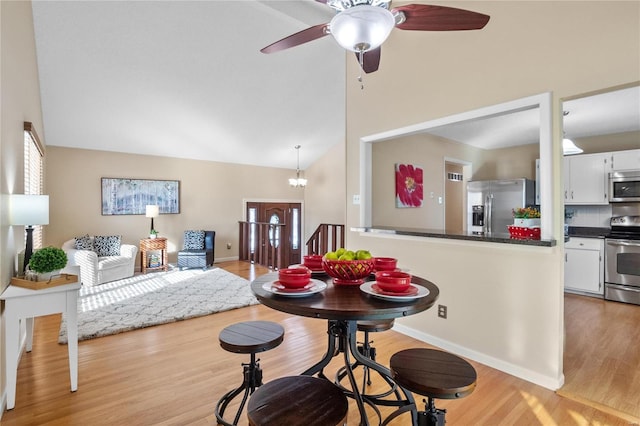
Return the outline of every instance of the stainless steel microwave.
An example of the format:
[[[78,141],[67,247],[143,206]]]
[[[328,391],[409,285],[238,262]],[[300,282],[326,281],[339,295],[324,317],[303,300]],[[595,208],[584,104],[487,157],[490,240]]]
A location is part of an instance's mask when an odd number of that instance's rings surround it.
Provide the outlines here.
[[[622,171],[609,173],[609,202],[640,202],[640,170],[635,170],[633,171]]]

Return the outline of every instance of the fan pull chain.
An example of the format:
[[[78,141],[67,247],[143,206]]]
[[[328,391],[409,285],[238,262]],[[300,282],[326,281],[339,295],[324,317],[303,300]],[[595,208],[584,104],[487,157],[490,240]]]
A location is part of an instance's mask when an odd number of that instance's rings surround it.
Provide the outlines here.
[[[359,61],[360,69],[358,79],[361,85],[361,90],[364,90],[363,77],[362,78],[363,64],[363,59],[364,53],[361,49],[359,52]]]

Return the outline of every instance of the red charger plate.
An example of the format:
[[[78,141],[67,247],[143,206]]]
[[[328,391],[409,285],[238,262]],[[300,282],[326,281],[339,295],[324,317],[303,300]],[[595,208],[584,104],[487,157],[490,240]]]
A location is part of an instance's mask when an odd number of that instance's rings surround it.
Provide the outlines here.
[[[274,281],[271,286],[281,292],[289,292],[293,293],[300,292],[305,292],[314,287],[315,283],[311,281],[306,285],[304,287],[296,288],[290,288],[285,286],[281,283],[278,281]]]
[[[382,295],[393,296],[411,296],[417,294],[418,294],[418,288],[412,285],[411,284],[409,288],[402,292],[392,292],[383,290],[377,285],[379,284],[373,284],[371,287],[375,292]]]

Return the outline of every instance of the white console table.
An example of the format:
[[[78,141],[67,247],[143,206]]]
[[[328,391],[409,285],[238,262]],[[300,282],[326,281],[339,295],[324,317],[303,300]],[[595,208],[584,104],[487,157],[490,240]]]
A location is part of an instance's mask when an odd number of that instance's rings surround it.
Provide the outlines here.
[[[82,283],[77,282],[39,290],[33,290],[12,285],[8,286],[0,296],[0,300],[4,301],[5,340],[4,345],[6,365],[5,375],[7,386],[7,410],[15,408],[17,371],[20,347],[20,320],[26,320],[26,351],[31,352],[33,340],[33,325],[34,317],[60,313],[66,313],[71,391],[77,391],[78,367],[78,355],[77,306],[78,292]]]

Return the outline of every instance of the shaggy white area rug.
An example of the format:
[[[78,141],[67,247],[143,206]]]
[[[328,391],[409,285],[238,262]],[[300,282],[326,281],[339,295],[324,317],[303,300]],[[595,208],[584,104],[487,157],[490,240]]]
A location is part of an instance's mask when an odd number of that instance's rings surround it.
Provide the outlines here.
[[[250,289],[250,282],[220,268],[205,270],[193,269],[151,273],[90,287],[82,287],[79,294],[78,305],[78,340],[85,340],[132,330],[206,315],[251,305],[259,303]],[[67,343],[66,320],[63,314],[58,343]]]

